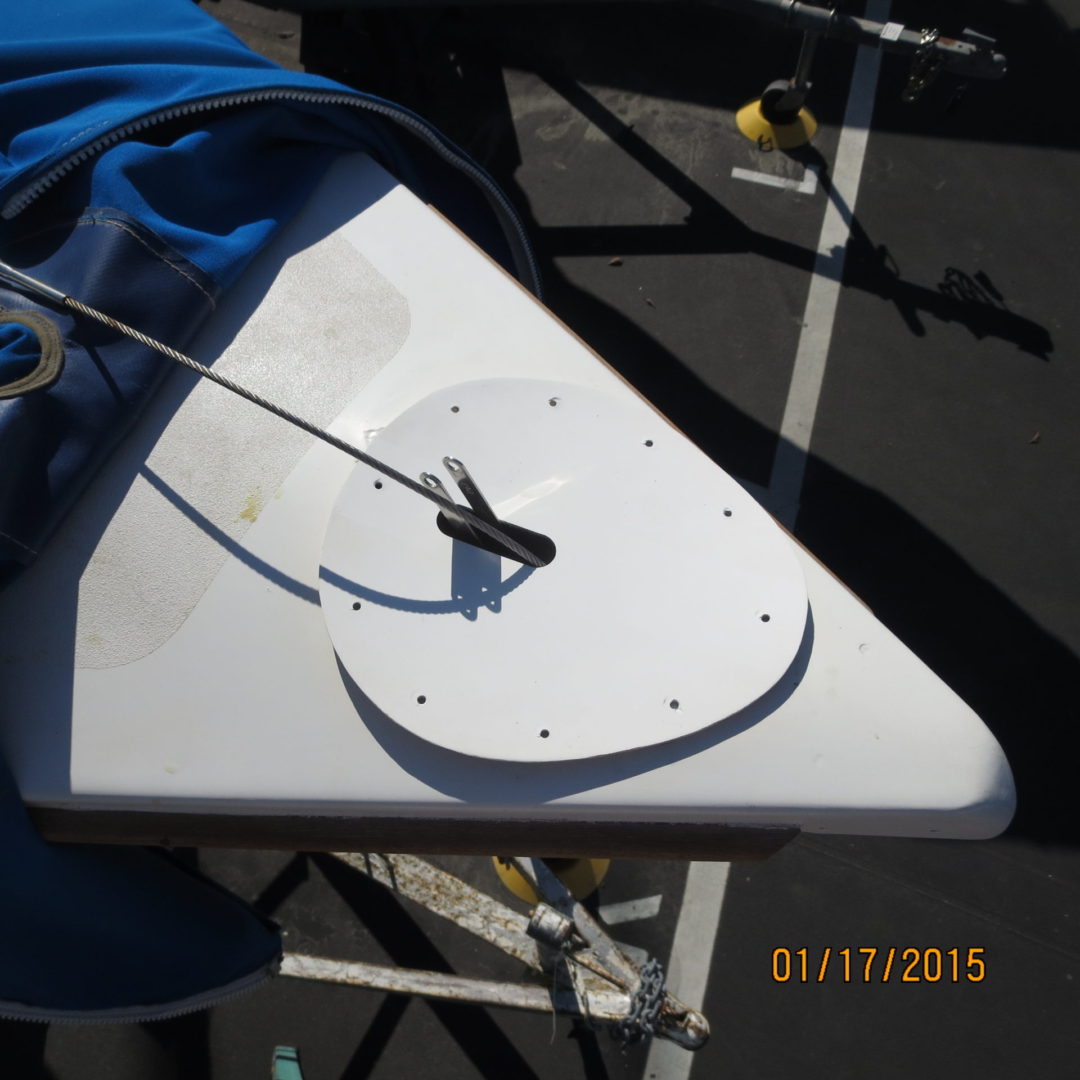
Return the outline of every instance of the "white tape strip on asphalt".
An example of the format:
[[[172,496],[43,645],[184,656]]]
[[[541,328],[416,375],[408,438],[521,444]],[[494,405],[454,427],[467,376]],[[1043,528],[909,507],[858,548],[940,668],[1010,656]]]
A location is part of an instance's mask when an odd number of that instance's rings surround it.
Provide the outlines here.
[[[746,169],[739,167],[732,167],[732,178],[788,190],[792,190],[802,194],[812,195],[816,193],[818,180],[815,166],[811,165],[804,170],[803,180],[799,180]]]
[[[730,864],[725,862],[693,862],[689,866],[669,962],[669,991],[692,1008],[700,1009],[703,1005],[728,877]],[[689,1076],[694,1054],[662,1038],[651,1042],[644,1072],[646,1080],[686,1080]]]
[[[793,526],[798,511],[810,443],[832,335],[846,249],[864,161],[875,96],[881,53],[876,49],[861,45],[857,54],[834,166],[831,173],[832,193],[825,210],[790,386],[780,431],[780,438],[769,484],[769,507],[787,527]],[[889,17],[889,0],[867,0],[866,18],[883,22]]]
[[[599,906],[598,913],[602,922],[609,926],[655,917],[659,913],[662,902],[661,894],[647,897]]]

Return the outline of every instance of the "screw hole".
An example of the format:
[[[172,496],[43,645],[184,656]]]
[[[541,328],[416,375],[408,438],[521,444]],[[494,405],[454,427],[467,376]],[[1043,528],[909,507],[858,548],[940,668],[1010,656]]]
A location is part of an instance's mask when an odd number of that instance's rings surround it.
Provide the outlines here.
[[[460,407],[456,405],[452,405],[450,409],[451,413],[457,413],[460,411]]]
[[[383,482],[380,480],[374,480],[374,487],[377,489],[381,489],[383,486]]]
[[[771,617],[769,614],[765,613],[760,616],[760,621],[766,623],[770,621]]]
[[[723,509],[723,515],[726,517],[731,517],[733,512],[728,508]]]
[[[558,399],[553,397],[553,398],[549,399],[548,404],[552,407],[556,407],[559,403]]]
[[[649,439],[648,439],[643,443],[647,447],[651,447],[654,445],[653,440]]]
[[[355,601],[352,605],[352,610],[356,611],[360,610],[362,605],[360,601]]]
[[[678,699],[672,699],[669,703],[669,707],[673,710],[679,709],[680,705]]]
[[[418,695],[416,699],[417,703],[422,705],[425,704],[427,699],[425,695],[421,694],[422,695]]]
[[[545,739],[549,737],[550,733],[548,729],[541,729],[538,736]]]

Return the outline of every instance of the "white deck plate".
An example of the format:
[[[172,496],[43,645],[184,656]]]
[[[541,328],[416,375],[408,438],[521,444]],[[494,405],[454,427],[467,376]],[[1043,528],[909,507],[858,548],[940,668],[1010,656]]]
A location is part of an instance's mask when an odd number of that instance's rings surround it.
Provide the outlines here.
[[[369,443],[369,452],[411,476],[434,471],[464,505],[441,461],[447,454],[463,461],[498,517],[551,537],[558,551],[550,565],[536,570],[447,537],[436,528],[434,505],[360,464],[355,468],[335,505],[324,544],[319,594],[338,658],[365,695],[397,723],[437,746],[480,758],[538,762],[590,757],[642,748],[699,731],[747,707],[776,684],[795,658],[806,626],[807,596],[803,575],[788,539],[740,487],[626,391],[619,396],[576,385],[524,379],[488,379],[442,389],[412,405]]]

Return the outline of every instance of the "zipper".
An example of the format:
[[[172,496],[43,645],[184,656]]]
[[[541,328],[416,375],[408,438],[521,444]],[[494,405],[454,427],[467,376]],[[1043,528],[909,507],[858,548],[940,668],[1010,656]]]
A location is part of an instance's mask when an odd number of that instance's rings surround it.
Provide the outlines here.
[[[0,216],[7,221],[17,216],[58,181],[92,157],[143,130],[174,119],[232,106],[280,101],[322,105],[341,105],[366,111],[388,118],[416,134],[445,161],[465,174],[484,190],[506,236],[520,279],[539,300],[542,290],[538,267],[523,223],[504,193],[485,171],[441,137],[437,131],[413,113],[391,103],[352,94],[278,87],[232,93],[164,108],[112,129],[62,159],[34,181],[16,192],[0,210]]]
[[[252,972],[223,986],[182,999],[171,1006],[122,1006],[97,1010],[67,1010],[60,1008],[41,1008],[0,1001],[0,1020],[45,1023],[58,1023],[76,1026],[85,1026],[170,1020],[224,1004],[249,993],[278,974],[281,961],[280,957]]]

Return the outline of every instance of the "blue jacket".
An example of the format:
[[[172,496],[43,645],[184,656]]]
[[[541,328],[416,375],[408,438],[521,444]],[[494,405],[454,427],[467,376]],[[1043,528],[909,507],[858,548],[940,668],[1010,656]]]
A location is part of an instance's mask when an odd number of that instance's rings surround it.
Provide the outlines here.
[[[363,149],[467,231],[537,292],[539,280],[522,226],[509,203],[487,174],[437,131],[406,109],[315,76],[287,71],[254,53],[190,0],[39,0],[24,4],[6,0],[0,51],[0,259],[182,350],[245,264],[301,205],[336,153]],[[0,281],[0,310],[39,309],[58,325],[66,340],[65,372],[54,386],[0,402],[0,581],[34,556],[101,460],[129,426],[167,368],[161,359],[139,346],[50,310]],[[24,374],[35,362],[33,337],[17,324],[0,324],[0,387]]]
[[[364,149],[506,261],[534,291],[538,283],[521,226],[502,193],[465,155],[411,112],[323,79],[286,71],[253,53],[190,0],[5,0],[0,37],[0,260],[183,350],[226,287],[304,200],[336,153]],[[13,868],[0,899],[0,1017],[150,1019],[204,1006],[262,980],[274,969],[281,946],[276,930],[237,899],[142,850],[50,847],[36,836],[0,761],[0,845]],[[136,343],[39,303],[0,280],[0,582],[31,560],[105,455],[123,435],[170,365]],[[62,335],[66,362],[57,382],[5,400],[3,393],[38,367],[36,323]]]

